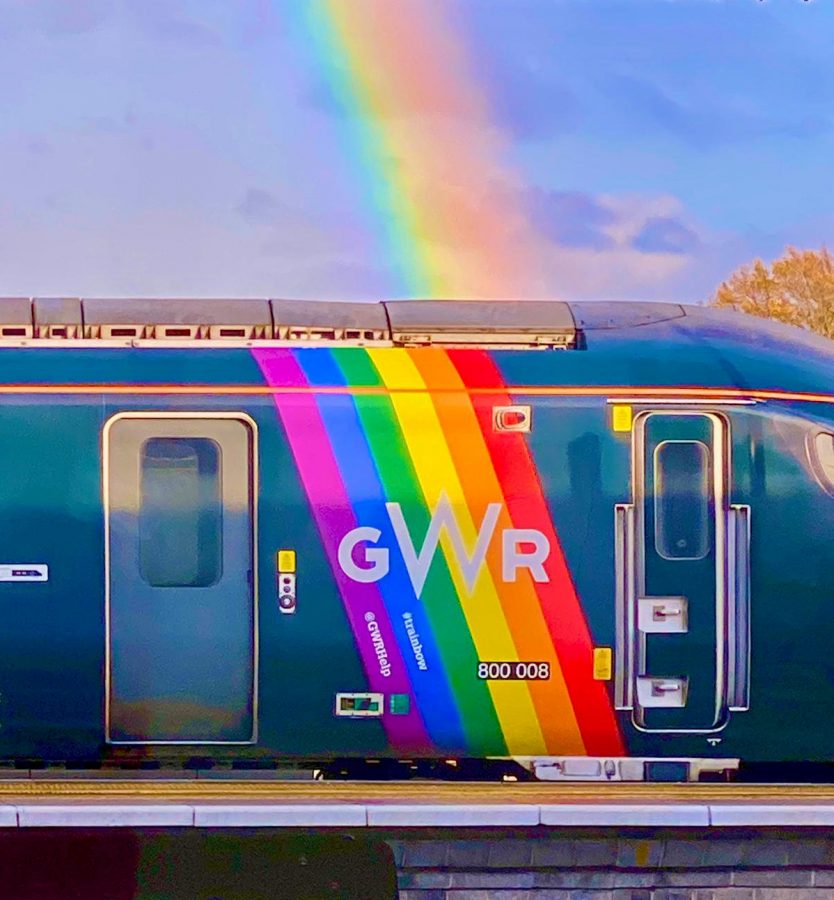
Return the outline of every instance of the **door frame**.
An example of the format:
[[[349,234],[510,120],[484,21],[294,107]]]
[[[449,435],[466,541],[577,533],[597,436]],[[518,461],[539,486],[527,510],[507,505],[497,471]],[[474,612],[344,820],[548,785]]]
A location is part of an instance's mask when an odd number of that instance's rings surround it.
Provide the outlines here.
[[[711,408],[713,404],[654,404],[646,400],[631,422],[629,443],[631,494],[629,502],[615,504],[615,614],[616,641],[615,708],[630,712],[631,725],[638,731],[650,734],[712,734],[725,728],[733,711],[747,708],[746,696],[749,689],[749,564],[740,569],[736,554],[749,555],[749,508],[732,504],[730,421],[726,415]],[[636,685],[646,661],[646,635],[637,631],[637,601],[645,587],[645,562],[644,484],[646,460],[645,425],[651,415],[705,417],[712,421],[716,440],[712,456],[715,511],[716,573],[716,630],[715,653],[716,722],[712,727],[657,728],[644,724],[637,706]],[[746,617],[745,635],[738,629],[740,613]],[[728,637],[732,637],[740,646],[727,647]]]
[[[139,411],[133,410],[115,413],[105,421],[102,431],[102,491],[104,514],[105,645],[105,707],[104,736],[106,744],[116,746],[171,746],[176,745],[199,746],[249,746],[257,743],[259,727],[259,592],[258,569],[258,492],[259,482],[258,459],[258,425],[248,413],[229,411]],[[249,459],[250,467],[250,482],[249,486],[251,521],[253,641],[252,738],[241,741],[193,740],[165,740],[127,741],[111,739],[111,604],[110,467],[110,433],[117,421],[126,420],[234,420],[242,422],[248,427],[251,438]]]
[[[656,497],[646,498],[646,467],[655,465],[657,449],[647,457],[646,426],[652,416],[702,418],[712,423],[712,445],[709,449],[712,469],[712,497],[714,505],[715,641],[715,719],[710,727],[657,728],[647,725],[642,717],[642,709],[635,705],[632,711],[632,724],[639,730],[649,733],[710,733],[724,728],[728,719],[727,702],[727,676],[726,659],[728,595],[727,572],[729,550],[726,517],[730,492],[729,437],[729,423],[725,417],[717,413],[696,408],[682,409],[645,409],[635,416],[633,431],[632,462],[632,474],[635,532],[635,580],[637,598],[646,596],[646,536],[645,505],[646,501],[656,503]],[[646,664],[648,635],[636,628],[636,678],[646,673],[640,671]]]

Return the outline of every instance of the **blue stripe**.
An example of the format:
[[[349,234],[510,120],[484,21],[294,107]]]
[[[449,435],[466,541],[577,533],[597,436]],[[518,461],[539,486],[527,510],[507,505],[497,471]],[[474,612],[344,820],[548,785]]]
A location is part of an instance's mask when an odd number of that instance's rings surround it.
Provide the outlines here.
[[[382,533],[378,546],[389,548],[389,572],[377,583],[390,617],[423,719],[434,743],[445,750],[465,750],[466,743],[462,723],[431,627],[420,600],[416,597],[396,541],[385,505],[387,498],[353,398],[345,395],[318,395],[317,403],[359,525],[378,529]],[[293,353],[312,386],[346,386],[342,371],[328,349],[320,348],[315,350],[297,350]],[[421,668],[405,626],[403,615],[410,612],[426,668]]]

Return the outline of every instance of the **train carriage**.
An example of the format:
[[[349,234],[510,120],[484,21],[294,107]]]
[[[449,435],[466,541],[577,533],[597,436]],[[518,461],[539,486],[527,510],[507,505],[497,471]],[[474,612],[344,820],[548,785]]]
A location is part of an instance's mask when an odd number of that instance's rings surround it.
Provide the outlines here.
[[[829,761],[832,746],[824,712],[834,701],[829,591],[834,563],[834,344],[803,331],[721,311],[676,304],[416,301],[359,304],[264,300],[8,300],[0,302],[0,754],[8,763],[134,764],[138,761],[355,766],[367,760],[447,761],[450,768],[511,759],[542,778],[693,778],[752,762]]]

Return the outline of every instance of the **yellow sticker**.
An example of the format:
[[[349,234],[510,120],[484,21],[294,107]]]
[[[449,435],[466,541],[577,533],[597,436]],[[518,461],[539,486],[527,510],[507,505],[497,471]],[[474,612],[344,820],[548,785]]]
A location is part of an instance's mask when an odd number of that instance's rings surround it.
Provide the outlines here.
[[[291,549],[278,550],[278,571],[281,573],[295,573],[296,569],[296,551]]]
[[[631,431],[633,418],[632,407],[625,405],[614,405],[612,408],[612,427],[615,432],[627,432]]]
[[[603,681],[609,681],[612,677],[612,650],[608,647],[599,647],[594,649],[593,666],[593,676],[594,680]]]

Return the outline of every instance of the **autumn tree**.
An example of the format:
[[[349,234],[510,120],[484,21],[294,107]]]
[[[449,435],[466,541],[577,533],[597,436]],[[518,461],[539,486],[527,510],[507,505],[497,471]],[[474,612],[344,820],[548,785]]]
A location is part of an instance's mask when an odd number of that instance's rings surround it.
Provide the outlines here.
[[[721,284],[710,301],[711,306],[730,308],[762,317],[775,319],[812,330],[834,339],[834,258],[824,246],[820,251],[804,250],[789,247],[783,255],[769,266],[760,260],[740,268]]]

